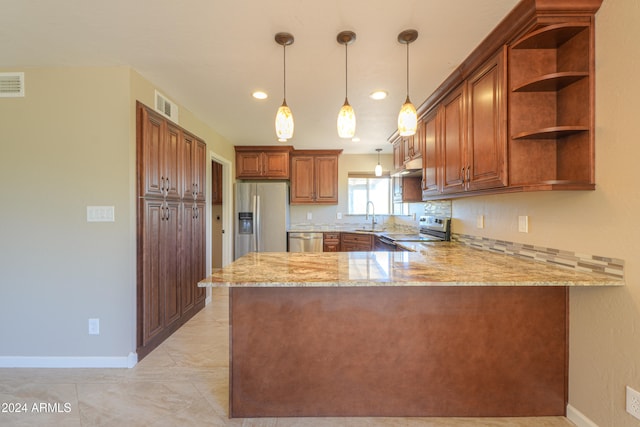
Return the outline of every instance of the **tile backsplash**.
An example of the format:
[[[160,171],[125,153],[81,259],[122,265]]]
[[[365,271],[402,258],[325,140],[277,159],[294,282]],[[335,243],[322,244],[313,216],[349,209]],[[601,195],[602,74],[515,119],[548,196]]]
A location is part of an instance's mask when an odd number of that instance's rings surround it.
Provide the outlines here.
[[[589,272],[602,273],[617,278],[624,279],[624,260],[601,256],[576,253],[569,251],[512,242],[462,234],[453,233],[452,240],[480,249],[526,258],[535,261],[544,262],[567,268]]]

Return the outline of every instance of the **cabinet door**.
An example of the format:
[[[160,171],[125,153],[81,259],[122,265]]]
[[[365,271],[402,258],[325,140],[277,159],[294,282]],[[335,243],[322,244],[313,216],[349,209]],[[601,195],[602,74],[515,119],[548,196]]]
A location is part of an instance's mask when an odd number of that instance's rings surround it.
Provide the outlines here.
[[[195,139],[194,155],[192,179],[194,195],[196,200],[201,201],[205,201],[206,183],[206,145],[203,140]]]
[[[405,161],[404,156],[403,141],[402,137],[398,137],[393,143],[393,152],[394,170],[397,171],[403,169],[404,161]]]
[[[505,62],[506,50],[501,51],[468,80],[468,105],[467,109],[468,127],[467,152],[468,181],[467,186],[468,190],[502,187],[507,185],[506,155],[506,105],[505,101],[506,93]]]
[[[315,199],[314,196],[314,156],[292,156],[291,161],[291,184],[290,203],[313,203]]]
[[[164,306],[165,328],[169,327],[181,317],[181,297],[180,259],[179,255],[180,251],[179,241],[181,216],[180,202],[176,201],[165,201],[165,214],[162,227],[163,231],[161,237],[161,257],[162,263],[161,270],[163,279],[164,295]]]
[[[191,264],[193,272],[191,286],[195,294],[195,303],[197,304],[205,299],[206,295],[206,288],[197,287],[198,282],[206,277],[206,261],[205,257],[206,249],[206,215],[204,202],[199,202],[195,204],[194,209],[192,236],[192,247],[191,245],[192,257]]]
[[[315,201],[316,203],[331,204],[338,204],[338,156],[316,156],[314,160]]]
[[[141,286],[141,295],[143,311],[142,328],[142,341],[145,345],[149,340],[164,329],[164,302],[165,298],[162,280],[162,228],[165,213],[164,202],[160,200],[144,200],[142,206],[143,214],[142,235],[143,261],[143,278]]]
[[[422,193],[422,198],[425,199],[430,195],[434,195],[439,193],[438,167],[440,164],[439,154],[440,150],[438,142],[439,138],[439,116],[437,109],[424,117],[422,121],[423,127],[424,142],[422,156],[423,160]]]
[[[180,216],[178,201],[144,200],[143,238],[144,266],[142,288],[143,318],[143,345],[174,322],[180,318],[180,281],[177,255],[179,246],[178,237]]]
[[[464,105],[464,84],[457,88],[443,101],[441,109],[441,133],[442,155],[442,193],[449,193],[460,192],[464,190],[466,170],[466,166],[464,162],[465,138]]]
[[[167,122],[165,145],[161,153],[165,179],[165,195],[169,198],[181,198],[182,186],[182,158],[183,140],[181,128]]]
[[[253,178],[260,177],[262,173],[262,164],[261,153],[257,152],[236,152],[236,178]]]
[[[267,151],[263,153],[262,152],[264,177],[273,178],[289,179],[290,175],[289,170],[289,152],[271,152]]]
[[[141,181],[140,196],[163,196],[164,186],[164,172],[162,162],[162,151],[164,147],[165,127],[164,120],[157,115],[144,108],[139,108],[140,119],[139,130],[142,139],[142,143],[138,145],[138,155],[142,158],[140,176],[141,174]]]
[[[195,305],[195,293],[192,284],[195,279],[193,274],[194,270],[192,267],[193,257],[192,250],[193,246],[194,224],[194,203],[187,200],[181,205],[182,213],[182,226],[180,238],[181,255],[181,266],[180,270],[181,284],[181,309],[183,313],[188,311]]]

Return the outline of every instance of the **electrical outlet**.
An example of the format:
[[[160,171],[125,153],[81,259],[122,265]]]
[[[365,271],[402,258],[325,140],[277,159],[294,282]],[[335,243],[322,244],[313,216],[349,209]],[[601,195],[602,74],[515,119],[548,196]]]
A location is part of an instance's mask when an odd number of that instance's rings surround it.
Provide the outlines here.
[[[519,216],[518,219],[518,230],[519,232],[528,233],[529,231],[528,216]]]
[[[312,220],[312,212],[307,212],[307,220]]]
[[[89,335],[99,335],[99,319],[95,318],[91,318],[89,319],[88,320],[88,331]]]
[[[479,229],[483,229],[484,227],[484,215],[478,215],[476,219],[476,227]]]
[[[342,220],[342,214],[341,212],[337,212],[336,217],[336,219],[340,220],[341,218]]]
[[[628,386],[626,388],[626,411],[630,414],[636,418],[640,419],[640,393]]]

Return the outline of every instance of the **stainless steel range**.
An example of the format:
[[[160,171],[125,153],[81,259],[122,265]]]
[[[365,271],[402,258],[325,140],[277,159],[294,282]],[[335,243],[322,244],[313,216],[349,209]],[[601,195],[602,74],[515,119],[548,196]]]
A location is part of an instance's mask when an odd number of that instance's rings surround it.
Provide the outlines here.
[[[421,216],[419,219],[419,233],[382,233],[376,240],[376,250],[385,250],[392,251],[398,249],[397,242],[427,242],[450,241],[451,233],[450,225],[451,221],[449,217],[427,216]]]

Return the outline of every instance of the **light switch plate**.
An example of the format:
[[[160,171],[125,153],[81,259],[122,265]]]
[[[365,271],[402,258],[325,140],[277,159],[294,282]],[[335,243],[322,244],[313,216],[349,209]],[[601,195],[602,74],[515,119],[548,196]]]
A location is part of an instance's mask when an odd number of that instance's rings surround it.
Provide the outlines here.
[[[87,206],[87,222],[115,222],[115,210],[114,206]]]
[[[484,215],[478,215],[476,219],[476,227],[479,229],[483,229],[484,227]]]

